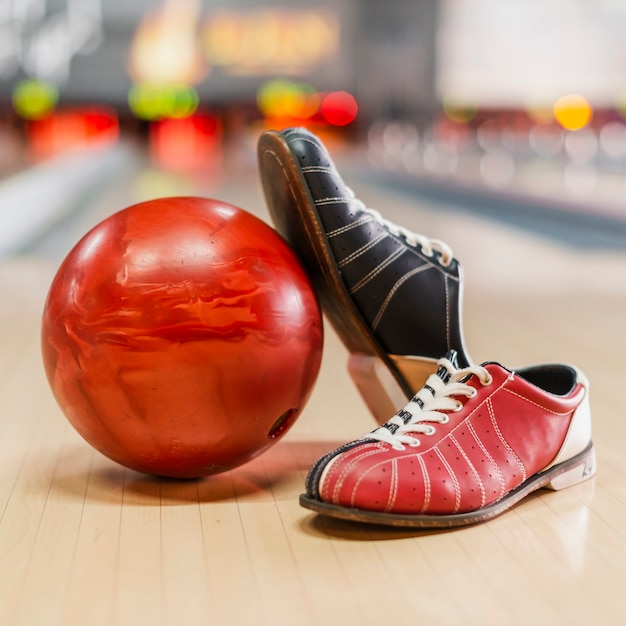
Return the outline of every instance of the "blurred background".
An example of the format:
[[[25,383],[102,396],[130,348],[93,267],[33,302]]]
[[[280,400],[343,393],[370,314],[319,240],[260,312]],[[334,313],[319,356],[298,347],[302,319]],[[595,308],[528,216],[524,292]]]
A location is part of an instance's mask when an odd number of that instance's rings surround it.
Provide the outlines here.
[[[322,137],[347,171],[383,189],[399,190],[430,203],[458,207],[584,246],[626,248],[626,0],[335,0],[331,2],[211,0],[0,0],[0,257],[36,253],[60,258],[86,228],[112,211],[151,197],[187,193],[218,196],[234,203],[259,203],[256,195],[245,196],[245,188],[255,185],[256,140],[263,129],[305,125]]]

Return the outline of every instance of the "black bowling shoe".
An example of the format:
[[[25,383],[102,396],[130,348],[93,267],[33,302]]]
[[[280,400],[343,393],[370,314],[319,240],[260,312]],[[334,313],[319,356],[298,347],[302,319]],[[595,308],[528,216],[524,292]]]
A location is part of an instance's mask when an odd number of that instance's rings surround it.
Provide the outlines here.
[[[436,371],[438,359],[453,348],[457,353],[460,368],[471,364],[465,348],[462,329],[462,272],[449,247],[443,242],[413,233],[386,220],[377,212],[366,207],[343,181],[325,147],[315,135],[302,127],[263,133],[258,142],[258,156],[262,186],[271,216],[276,228],[297,253],[315,284],[324,312],[350,353],[348,369],[364,400],[378,422],[383,423],[422,387],[428,376]]]

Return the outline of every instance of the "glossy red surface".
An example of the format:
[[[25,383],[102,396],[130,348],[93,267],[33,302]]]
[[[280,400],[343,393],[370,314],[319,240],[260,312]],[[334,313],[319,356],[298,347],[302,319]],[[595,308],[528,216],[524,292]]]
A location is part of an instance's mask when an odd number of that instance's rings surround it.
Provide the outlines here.
[[[276,442],[299,416],[311,392],[320,367],[323,337],[321,315],[309,281],[288,245],[267,224],[243,210],[219,201],[191,197],[159,199],[132,206],[111,216],[87,233],[62,263],[50,287],[42,322],[42,353],[48,380],[61,409],[79,433],[100,452],[125,466],[149,474],[185,478],[199,477],[226,470],[246,462]]]

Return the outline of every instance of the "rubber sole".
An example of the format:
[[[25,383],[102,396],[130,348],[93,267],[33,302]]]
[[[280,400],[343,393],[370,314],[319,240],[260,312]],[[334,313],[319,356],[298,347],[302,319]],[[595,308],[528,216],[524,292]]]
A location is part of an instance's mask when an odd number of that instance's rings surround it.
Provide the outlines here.
[[[302,495],[299,501],[303,507],[325,516],[355,522],[386,526],[423,529],[440,529],[467,526],[491,520],[510,509],[533,492],[543,488],[558,490],[572,486],[588,479],[595,475],[596,468],[595,451],[591,441],[582,452],[570,459],[532,476],[518,487],[496,502],[475,511],[455,514],[435,515],[424,515],[396,514],[358,509],[330,504]]]

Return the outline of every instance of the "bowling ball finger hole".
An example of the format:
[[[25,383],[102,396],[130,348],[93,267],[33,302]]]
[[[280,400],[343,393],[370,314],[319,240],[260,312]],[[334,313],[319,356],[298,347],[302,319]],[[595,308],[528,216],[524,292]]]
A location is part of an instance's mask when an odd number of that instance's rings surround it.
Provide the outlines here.
[[[282,414],[273,424],[268,433],[268,439],[274,439],[282,435],[291,426],[295,419],[297,414],[297,408],[290,408]]]

